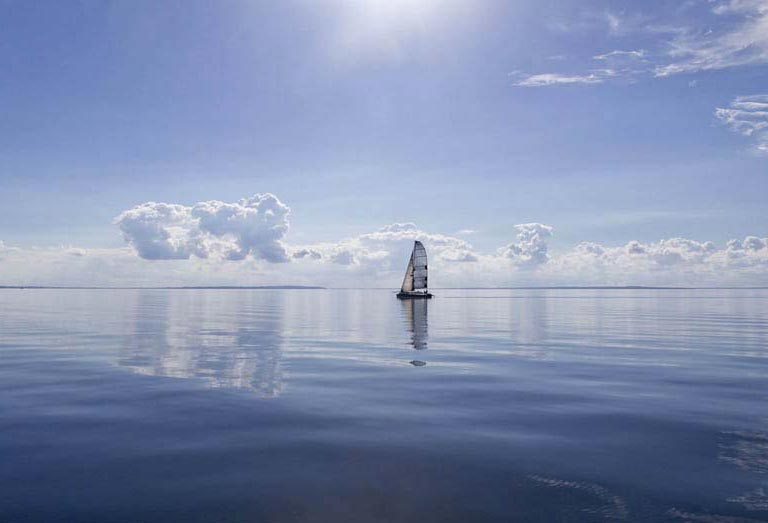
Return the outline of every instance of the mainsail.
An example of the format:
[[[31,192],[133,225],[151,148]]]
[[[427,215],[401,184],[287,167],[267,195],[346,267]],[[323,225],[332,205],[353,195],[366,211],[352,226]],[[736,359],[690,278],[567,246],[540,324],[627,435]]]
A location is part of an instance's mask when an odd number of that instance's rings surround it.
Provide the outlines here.
[[[408,265],[401,289],[402,292],[410,292],[418,290],[426,290],[428,285],[427,282],[427,257],[425,248],[421,242],[415,240],[414,247]]]
[[[410,292],[414,290],[414,273],[413,254],[412,254],[408,264],[406,272],[401,289],[402,292]]]

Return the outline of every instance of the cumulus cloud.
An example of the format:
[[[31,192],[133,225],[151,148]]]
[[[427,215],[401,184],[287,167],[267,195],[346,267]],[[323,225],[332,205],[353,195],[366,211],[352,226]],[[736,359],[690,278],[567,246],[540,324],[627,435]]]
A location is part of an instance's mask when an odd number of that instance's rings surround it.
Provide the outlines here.
[[[425,232],[412,223],[395,223],[383,227],[377,231],[359,236],[353,243],[357,243],[365,250],[371,250],[376,253],[376,259],[381,260],[387,258],[380,253],[393,251],[400,253],[409,252],[414,240],[419,240],[430,246],[432,258],[450,262],[470,262],[477,261],[477,257],[473,252],[471,244],[462,239],[447,235]]]
[[[447,235],[425,232],[412,222],[388,224],[375,231],[335,242],[325,242],[297,247],[294,257],[302,259],[311,256],[305,253],[316,253],[315,259],[320,259],[361,272],[377,273],[404,268],[408,256],[415,240],[421,241],[428,245],[431,263],[437,260],[445,262],[476,262],[478,258],[469,243],[462,239]]]
[[[85,254],[72,247],[38,248],[0,247],[0,284],[49,285],[231,285],[300,284],[350,287],[398,287],[415,238],[423,241],[427,247],[433,284],[439,286],[590,285],[768,285],[768,237],[748,236],[718,245],[710,241],[684,238],[673,238],[650,242],[630,241],[620,245],[607,245],[595,242],[583,242],[563,251],[553,251],[548,244],[553,235],[553,227],[539,223],[515,225],[515,241],[493,253],[480,253],[458,238],[424,231],[412,223],[389,225],[375,231],[335,242],[286,247],[294,264],[264,264],[256,254],[236,264],[225,261],[228,250],[241,248],[233,235],[221,250],[209,245],[212,255],[207,258],[195,256],[158,263],[138,256],[135,246],[118,249],[90,249]],[[210,242],[222,241],[215,236]]]
[[[115,218],[115,222],[123,233],[125,240],[135,248],[139,256],[145,259],[155,260],[164,259],[187,259],[194,254],[202,258],[207,257],[208,252],[191,217],[191,208],[182,205],[153,202],[146,202],[124,212]]]
[[[656,263],[660,265],[674,265],[682,263],[700,263],[704,261],[717,250],[711,241],[702,242],[681,238],[674,238],[667,240],[663,240],[645,249],[646,254],[650,252],[651,259]]]
[[[288,258],[285,248],[280,241],[288,231],[288,217],[290,209],[272,194],[257,194],[250,198],[242,199],[236,203],[226,203],[218,201],[201,202],[192,207],[191,216],[198,220],[198,227],[203,234],[217,238],[234,238],[237,247],[226,251],[226,258],[233,260],[241,260],[250,254],[255,258],[275,262],[286,262]]]
[[[351,265],[356,263],[356,259],[354,253],[350,250],[341,250],[334,253],[328,258],[332,261],[330,262],[346,266]]]
[[[479,259],[477,255],[467,250],[451,250],[447,249],[449,250],[444,250],[441,254],[441,259],[444,261],[449,262],[466,263],[477,262]]]
[[[242,260],[249,256],[271,262],[284,262],[290,260],[282,240],[288,231],[288,216],[291,210],[273,194],[257,194],[252,197],[229,203],[213,200],[198,203],[192,206],[154,202],[147,202],[125,211],[115,218],[114,223],[118,225],[125,239],[136,251],[141,258],[152,260],[188,259],[192,256],[205,259],[214,254],[229,260]]]
[[[761,95],[741,96],[736,98],[728,108],[717,108],[715,112],[716,118],[734,132],[751,139],[756,152],[768,155],[768,94]]]
[[[562,281],[586,281],[601,284],[700,285],[764,285],[768,280],[768,239],[750,236],[742,240],[731,240],[723,247],[718,248],[712,241],[701,241],[683,238],[674,238],[645,243],[632,241],[620,246],[606,246],[590,242],[584,242],[552,259],[542,277]]]
[[[373,232],[329,246],[337,251],[328,259],[341,268],[369,274],[372,281],[396,281],[399,277],[414,239],[423,240],[430,254],[430,266],[434,271],[433,281],[442,285],[612,285],[758,285],[768,283],[768,239],[754,236],[732,241],[720,247],[711,241],[682,238],[672,238],[651,242],[630,241],[618,246],[605,245],[595,242],[584,242],[564,251],[552,253],[549,244],[554,232],[553,226],[540,223],[528,223],[515,225],[516,240],[495,253],[485,254],[477,252],[460,239],[423,231],[412,223],[389,225]]]
[[[753,236],[748,236],[743,240],[739,240],[735,239],[728,242],[723,255],[724,256],[726,265],[731,267],[753,269],[768,269],[768,238],[761,238]]]
[[[631,241],[618,246],[585,241],[561,252],[549,249],[554,227],[536,222],[514,225],[514,241],[491,253],[480,253],[462,238],[424,230],[412,222],[393,223],[367,233],[336,241],[297,245],[284,244],[290,209],[272,194],[262,194],[233,203],[208,201],[189,206],[148,201],[124,212],[115,219],[129,245],[122,249],[81,249],[69,246],[50,248],[17,248],[0,243],[0,284],[22,285],[232,285],[295,284],[352,287],[396,287],[400,282],[415,239],[423,242],[428,249],[432,283],[437,286],[603,285],[768,285],[768,237],[756,236],[734,239],[720,246],[711,241],[682,238],[665,239],[654,242]],[[758,109],[764,98],[739,98],[739,110]],[[265,263],[291,260],[295,263]]]
[[[385,226],[375,232],[361,235],[359,240],[372,243],[411,242],[417,240],[429,242],[439,253],[445,250],[466,251],[471,250],[471,245],[462,239],[441,234],[429,233],[419,229],[415,224],[410,223],[396,223]]]
[[[636,241],[631,241],[623,246],[615,247],[609,247],[590,242],[583,242],[570,251],[565,253],[559,260],[561,266],[586,267],[590,266],[601,269],[610,267],[646,270],[654,267],[661,268],[670,268],[674,266],[693,265],[704,263],[713,255],[717,253],[715,245],[709,241],[702,242],[694,240],[681,238],[671,238],[652,243],[643,243]]]
[[[516,264],[522,267],[536,267],[548,262],[549,260],[547,239],[553,235],[553,227],[539,223],[527,223],[514,226],[517,232],[516,242],[510,244],[503,249],[501,253],[504,257],[514,260]]]
[[[395,223],[387,225],[372,233],[365,234],[361,237],[376,241],[395,241],[405,239],[414,239],[418,234],[423,234],[414,223],[410,222],[405,223]]]
[[[292,253],[292,258],[297,259],[305,259],[318,260],[322,258],[322,254],[318,251],[311,249],[302,248]]]

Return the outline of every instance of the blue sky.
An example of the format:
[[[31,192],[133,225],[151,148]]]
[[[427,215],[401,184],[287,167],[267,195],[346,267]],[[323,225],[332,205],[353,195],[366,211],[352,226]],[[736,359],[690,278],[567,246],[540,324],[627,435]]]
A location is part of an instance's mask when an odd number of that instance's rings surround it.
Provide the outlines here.
[[[189,205],[208,201],[231,202],[269,192],[290,208],[290,220],[279,239],[288,254],[300,248],[349,242],[393,223],[414,223],[422,235],[440,234],[467,241],[475,258],[495,255],[518,238],[520,224],[541,223],[554,228],[545,239],[549,256],[569,252],[584,241],[612,248],[636,241],[651,245],[672,237],[714,242],[721,251],[730,238],[766,237],[768,141],[763,129],[768,123],[768,1],[763,0],[606,2],[582,1],[358,0],[203,2],[186,0],[161,2],[0,2],[0,241],[17,256],[65,246],[103,259],[138,244],[113,219],[146,201]],[[39,272],[21,271],[6,258],[8,283],[53,279],[49,261],[40,260]],[[299,278],[289,270],[270,267],[260,280]],[[508,273],[494,282],[511,283],[531,280],[531,271]],[[399,262],[373,269],[383,282]],[[192,270],[195,254],[187,266],[170,261],[175,275]],[[272,262],[247,254],[261,269]],[[123,281],[113,273],[98,282]],[[77,274],[72,281],[89,282],[87,274]],[[300,279],[313,279],[308,268]]]

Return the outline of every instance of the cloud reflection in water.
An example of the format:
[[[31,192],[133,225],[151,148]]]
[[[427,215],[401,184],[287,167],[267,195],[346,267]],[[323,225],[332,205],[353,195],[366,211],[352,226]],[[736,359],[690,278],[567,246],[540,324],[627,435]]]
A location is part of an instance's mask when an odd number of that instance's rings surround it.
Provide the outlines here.
[[[133,310],[134,334],[125,338],[127,342],[121,349],[117,364],[142,375],[203,379],[210,388],[230,388],[250,390],[265,398],[276,397],[283,392],[284,378],[281,364],[283,349],[282,293],[264,293],[257,302],[247,293],[235,294],[236,298],[224,300],[212,293],[198,292],[191,298],[182,294],[197,291],[180,291],[176,294],[167,292],[147,290],[138,293]],[[249,321],[244,325],[241,314],[248,313]]]

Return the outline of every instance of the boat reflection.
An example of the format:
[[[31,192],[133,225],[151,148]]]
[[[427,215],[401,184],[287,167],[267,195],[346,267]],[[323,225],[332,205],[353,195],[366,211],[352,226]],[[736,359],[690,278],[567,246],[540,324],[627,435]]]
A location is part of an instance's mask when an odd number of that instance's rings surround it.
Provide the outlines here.
[[[400,302],[402,307],[403,315],[410,337],[410,345],[417,350],[423,350],[427,349],[428,341],[428,321],[427,317],[428,309],[428,301],[423,299],[415,300],[403,300]],[[415,366],[422,366],[426,365],[426,361],[413,359],[410,363]]]
[[[266,398],[279,397],[285,385],[281,362],[283,349],[283,308],[282,297],[279,293],[237,294],[235,300],[222,301],[214,294],[200,293],[196,295],[147,290],[139,292],[134,307],[133,331],[120,351],[117,364],[138,374],[176,378],[190,378],[201,379],[211,388],[246,389]]]

